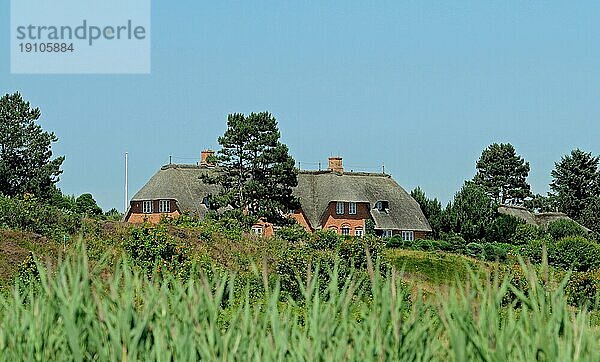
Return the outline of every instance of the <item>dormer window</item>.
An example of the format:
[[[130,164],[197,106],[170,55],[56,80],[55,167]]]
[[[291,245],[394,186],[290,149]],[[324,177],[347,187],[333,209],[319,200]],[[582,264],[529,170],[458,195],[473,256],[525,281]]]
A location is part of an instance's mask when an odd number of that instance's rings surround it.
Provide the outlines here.
[[[338,201],[336,204],[336,214],[341,215],[345,214],[344,213],[344,202],[342,202]]]
[[[142,204],[142,212],[146,214],[152,213],[153,212],[152,201],[150,200],[148,201],[143,201]]]
[[[388,201],[377,201],[375,205],[375,207],[378,211],[382,212],[386,212],[389,207],[389,205]]]
[[[168,200],[160,200],[159,203],[159,213],[169,213],[170,211],[170,201]]]
[[[357,213],[356,203],[354,202],[350,202],[349,205],[349,214],[354,215]]]

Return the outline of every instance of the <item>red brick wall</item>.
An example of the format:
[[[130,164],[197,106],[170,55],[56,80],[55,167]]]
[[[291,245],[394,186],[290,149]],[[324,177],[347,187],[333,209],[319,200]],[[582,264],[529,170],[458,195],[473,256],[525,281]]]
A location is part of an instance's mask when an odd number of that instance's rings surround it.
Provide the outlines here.
[[[130,209],[125,221],[132,223],[141,223],[145,222],[158,223],[163,215],[165,215],[168,217],[175,217],[180,215],[181,213],[178,208],[175,200],[169,200],[170,206],[170,213],[159,213],[159,200],[152,200],[153,204],[152,208],[153,212],[147,214],[143,212],[143,201],[130,201]]]
[[[349,203],[344,201],[344,213],[339,215],[336,212],[336,202],[330,202],[326,210],[323,218],[321,224],[324,230],[332,229],[341,235],[342,231],[342,227],[347,226],[350,228],[350,235],[355,235],[356,228],[362,228],[364,235],[365,231],[365,220],[371,218],[369,203],[357,203],[356,214],[349,214]]]

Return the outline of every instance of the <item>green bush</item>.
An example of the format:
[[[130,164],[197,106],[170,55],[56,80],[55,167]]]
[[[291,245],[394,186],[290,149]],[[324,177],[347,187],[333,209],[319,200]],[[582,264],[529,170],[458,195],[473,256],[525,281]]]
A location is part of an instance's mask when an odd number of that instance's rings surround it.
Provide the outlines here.
[[[587,272],[573,272],[569,277],[565,290],[570,304],[580,306],[588,305],[586,306],[596,307],[598,293],[600,290],[600,271],[598,270]]]
[[[549,247],[548,254],[549,264],[569,270],[582,271],[589,271],[595,269],[600,268],[600,245],[585,238],[580,236],[570,236],[562,239]]]
[[[506,261],[509,252],[514,247],[510,244],[506,243],[498,243],[500,242],[490,243],[482,243],[483,253],[482,255],[484,260],[491,261],[498,261],[502,262]]]
[[[539,227],[535,225],[527,224],[521,224],[516,227],[515,234],[513,238],[513,243],[517,245],[523,245],[528,243],[531,241],[538,239],[543,238],[545,234],[544,230]]]
[[[523,224],[523,222],[515,217],[510,215],[504,215],[502,214],[497,217],[492,222],[487,229],[485,239],[488,242],[508,243],[512,243],[515,237],[517,227]]]
[[[478,243],[470,243],[466,245],[466,247],[465,254],[476,258],[483,258],[484,254],[484,249],[482,244]]]
[[[65,234],[72,234],[78,231],[81,225],[81,216],[72,212],[61,209],[57,207],[45,204],[33,198],[20,199],[0,196],[0,227],[10,229],[16,229],[25,231],[29,231],[58,239]]]
[[[341,236],[332,230],[317,230],[310,236],[308,245],[315,250],[333,250],[337,247],[341,240]]]
[[[552,222],[548,224],[547,232],[548,232],[554,240],[559,240],[566,237],[577,236],[585,236],[586,232],[581,226],[574,221],[569,219],[560,219]]]
[[[151,275],[168,271],[183,278],[188,275],[192,264],[188,249],[184,244],[178,242],[167,233],[167,229],[163,226],[142,225],[131,230],[130,237],[123,241],[123,247],[130,257],[133,262]]]
[[[295,243],[296,242],[307,240],[309,236],[308,232],[306,231],[304,227],[298,224],[294,224],[292,225],[279,228],[275,233],[275,235],[286,241]]]
[[[546,246],[547,250],[555,243],[551,240],[547,239],[536,239],[530,241],[526,244],[520,247],[519,251],[521,256],[526,259],[530,261],[531,263],[538,264],[542,262],[543,247]]]

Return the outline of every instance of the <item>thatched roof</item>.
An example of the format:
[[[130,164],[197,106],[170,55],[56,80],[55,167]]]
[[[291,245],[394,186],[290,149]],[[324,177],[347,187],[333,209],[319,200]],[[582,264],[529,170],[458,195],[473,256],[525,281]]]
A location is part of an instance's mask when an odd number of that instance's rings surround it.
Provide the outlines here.
[[[200,176],[204,173],[212,173],[214,169],[203,166],[187,165],[165,165],[133,196],[132,201],[164,199],[176,199],[179,209],[183,212],[188,212],[203,217],[209,209],[203,204],[203,199],[209,194],[217,194],[219,186],[215,185],[210,185],[201,181]]]
[[[411,230],[431,232],[431,228],[416,201],[399,185],[388,175],[382,174],[351,172],[342,174],[326,171],[303,171],[298,176],[298,186],[294,189],[294,193],[300,200],[304,212],[312,228],[316,229],[320,227],[323,215],[330,202],[337,201],[368,202],[372,208],[371,213],[377,229]],[[388,201],[389,207],[387,211],[380,211],[373,209],[377,201]]]
[[[371,209],[371,213],[377,229],[412,230],[430,232],[431,228],[416,201],[399,185],[389,175],[381,174],[353,172],[341,174],[328,171],[301,171],[298,176],[298,185],[294,190],[294,195],[300,199],[301,206],[312,228],[317,230],[321,225],[321,220],[330,202],[334,201],[357,202],[369,202]],[[203,217],[208,210],[202,202],[205,196],[218,193],[219,186],[205,184],[200,178],[201,174],[214,172],[215,168],[208,168],[204,166],[184,165],[168,165],[162,167],[135,195],[131,201],[166,199],[176,199],[181,211],[186,211]],[[376,201],[388,201],[389,207],[385,212],[374,209]]]
[[[498,209],[499,213],[513,216],[524,221],[528,224],[539,226],[543,228],[547,228],[548,224],[554,221],[562,219],[573,220],[565,214],[560,212],[554,212],[534,213],[521,206],[505,205],[501,205]],[[591,230],[584,226],[579,224],[583,229],[589,232]]]

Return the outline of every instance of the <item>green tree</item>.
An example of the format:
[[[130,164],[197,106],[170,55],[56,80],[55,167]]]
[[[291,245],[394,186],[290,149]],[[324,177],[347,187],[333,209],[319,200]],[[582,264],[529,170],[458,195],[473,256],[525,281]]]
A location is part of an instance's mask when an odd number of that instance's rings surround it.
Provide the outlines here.
[[[585,226],[593,231],[595,235],[594,235],[599,241],[600,233],[600,196],[597,196],[590,199],[587,204],[582,214],[580,222]]]
[[[280,142],[280,132],[275,118],[267,112],[248,114],[232,114],[227,117],[227,130],[218,140],[221,147],[215,158],[221,170],[214,180],[207,177],[208,182],[215,182],[222,186],[222,191],[217,195],[211,198],[211,207],[216,208],[223,206],[229,206],[245,212],[249,215],[258,218],[264,218],[268,221],[278,224],[285,224],[288,219],[284,216],[288,211],[299,207],[299,201],[292,194],[293,187],[297,186],[297,171],[294,167],[295,161],[289,154],[287,146]]]
[[[440,234],[442,218],[442,206],[440,202],[436,198],[432,199],[429,199],[421,188],[418,187],[411,191],[411,196],[416,200],[422,210],[424,215],[429,222],[432,229],[432,237],[436,239],[439,238]]]
[[[75,204],[75,208],[78,213],[92,215],[98,215],[102,214],[102,210],[97,204],[92,195],[88,193],[86,193],[79,196],[76,200]]]
[[[52,158],[51,144],[58,140],[54,133],[44,131],[37,122],[41,115],[39,108],[31,108],[30,103],[23,100],[22,96],[18,92],[11,95],[7,94],[0,99],[0,193],[9,196],[21,196],[28,192],[46,201],[51,195],[54,184],[59,180],[60,170],[64,157]]]
[[[453,201],[449,203],[444,212],[442,218],[442,231],[460,234],[467,242],[473,242],[483,240],[485,237],[487,228],[493,221],[497,212],[497,207],[495,203],[485,192],[480,186],[468,181],[467,181],[460,190],[454,197]]]
[[[494,143],[486,148],[477,162],[476,167],[478,171],[473,180],[476,184],[481,186],[488,195],[496,202],[502,204],[510,203],[522,205],[525,199],[531,195],[530,186],[526,180],[530,170],[529,163],[517,154],[514,147],[509,143]]]
[[[599,192],[600,184],[600,178],[598,168],[599,158],[581,150],[575,149],[569,155],[563,156],[559,162],[555,163],[555,168],[551,173],[553,179],[550,185],[551,191],[551,195],[559,211],[563,212],[572,218],[578,221],[582,221],[582,217],[585,207],[592,202],[594,197],[600,196]]]
[[[524,206],[531,211],[538,212],[546,212],[555,211],[555,206],[552,198],[538,194],[536,194],[529,199],[525,201]]]

